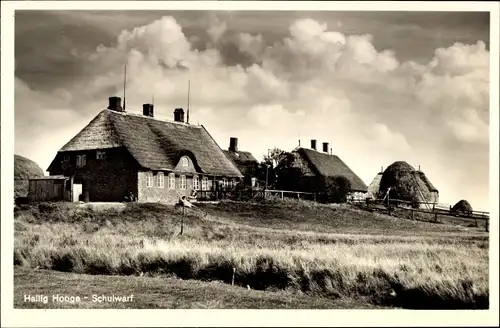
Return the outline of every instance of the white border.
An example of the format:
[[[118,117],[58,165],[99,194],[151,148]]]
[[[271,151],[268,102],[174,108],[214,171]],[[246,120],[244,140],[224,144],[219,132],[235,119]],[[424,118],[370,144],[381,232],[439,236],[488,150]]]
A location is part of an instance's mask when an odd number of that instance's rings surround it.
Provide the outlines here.
[[[36,1],[32,2],[2,1],[1,6],[1,109],[1,119],[2,217],[1,223],[2,239],[2,287],[1,310],[2,326],[38,326],[42,327],[85,326],[236,326],[328,326],[419,325],[475,326],[498,325],[499,320],[498,285],[498,207],[499,191],[498,187],[499,169],[499,93],[499,2],[372,2],[325,2],[195,1],[154,2],[146,1]],[[13,191],[14,113],[14,9],[44,10],[48,9],[87,10],[93,9],[122,10],[146,9],[154,10],[289,10],[424,11],[490,11],[490,146],[490,200],[491,204],[490,237],[490,311],[422,311],[400,310],[13,310],[13,237],[12,210]]]

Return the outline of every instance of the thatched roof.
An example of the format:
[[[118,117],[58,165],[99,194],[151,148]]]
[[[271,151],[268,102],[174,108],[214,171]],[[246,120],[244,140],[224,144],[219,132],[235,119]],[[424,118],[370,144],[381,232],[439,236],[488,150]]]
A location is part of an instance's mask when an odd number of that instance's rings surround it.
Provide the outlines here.
[[[223,150],[223,152],[226,156],[238,169],[243,175],[247,175],[251,174],[251,172],[253,165],[258,163],[254,156],[249,152],[245,151],[236,151],[236,152],[228,150]]]
[[[467,200],[461,200],[458,202],[452,207],[451,212],[457,213],[460,212],[472,212],[473,210],[472,206],[470,204]]]
[[[27,197],[28,193],[28,189],[29,179],[43,177],[44,173],[42,169],[38,164],[31,160],[25,157],[18,155],[14,155],[14,189],[15,197]]]
[[[343,176],[349,180],[351,184],[351,190],[354,191],[367,192],[367,187],[363,181],[337,156],[319,152],[311,149],[303,148],[299,148],[294,150],[301,155],[307,163],[309,163],[310,168],[318,174],[324,177]]]
[[[114,111],[106,109],[100,112],[88,125],[66,144],[61,148],[60,152],[121,147],[125,147],[141,167],[152,170],[173,170],[182,156],[187,155],[191,157],[198,172],[210,175],[233,177],[243,177],[238,170],[224,154],[218,145],[203,126],[191,125],[180,122],[163,121],[146,116]]]
[[[397,161],[388,166],[382,175],[379,188],[379,196],[385,193],[388,188],[391,187],[391,194],[403,200],[412,200],[412,198],[424,202],[430,201],[432,192],[439,192],[432,184],[423,172],[416,170],[409,164],[403,161]]]

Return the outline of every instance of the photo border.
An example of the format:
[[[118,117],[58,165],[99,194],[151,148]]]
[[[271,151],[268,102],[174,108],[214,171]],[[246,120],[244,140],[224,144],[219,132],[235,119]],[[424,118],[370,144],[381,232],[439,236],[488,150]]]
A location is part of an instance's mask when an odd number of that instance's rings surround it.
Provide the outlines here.
[[[498,244],[499,154],[499,2],[372,2],[325,2],[313,1],[309,2],[217,1],[174,1],[168,2],[144,1],[1,1],[1,150],[2,203],[1,238],[2,243],[1,308],[2,326],[36,326],[40,327],[95,326],[117,327],[122,326],[247,326],[379,326],[383,325],[420,326],[436,325],[457,326],[469,326],[498,325]],[[13,174],[14,134],[14,20],[15,10],[47,10],[51,9],[80,10],[152,10],[290,10],[381,11],[490,11],[490,175],[490,272],[490,310],[419,311],[411,310],[259,310],[102,310],[48,310],[44,309],[30,310],[13,309],[13,213],[12,209],[14,190]]]

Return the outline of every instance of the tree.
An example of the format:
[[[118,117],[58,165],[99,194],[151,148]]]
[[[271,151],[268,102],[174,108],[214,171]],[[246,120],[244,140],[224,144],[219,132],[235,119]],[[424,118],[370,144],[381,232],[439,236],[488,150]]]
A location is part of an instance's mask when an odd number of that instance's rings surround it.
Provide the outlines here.
[[[342,203],[347,201],[347,197],[351,189],[351,183],[346,177],[342,176],[335,176],[331,177],[326,177],[324,183],[324,201],[328,203]]]
[[[264,162],[269,164],[270,165],[274,168],[278,167],[282,161],[287,159],[288,156],[289,158],[290,153],[289,153],[276,147],[270,150],[269,149],[269,154],[264,156]]]

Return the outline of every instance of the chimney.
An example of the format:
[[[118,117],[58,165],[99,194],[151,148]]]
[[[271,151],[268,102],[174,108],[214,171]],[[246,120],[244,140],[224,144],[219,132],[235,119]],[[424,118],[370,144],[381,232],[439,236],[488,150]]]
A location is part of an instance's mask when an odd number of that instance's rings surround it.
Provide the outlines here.
[[[154,108],[153,104],[143,104],[143,115],[145,116],[154,117]]]
[[[120,112],[122,112],[124,111],[121,105],[121,98],[119,97],[113,96],[115,97],[109,97],[109,102],[108,109]]]
[[[238,150],[238,138],[232,137],[231,136],[230,141],[229,151],[233,152],[237,152]]]
[[[181,108],[176,108],[174,112],[174,121],[179,122],[184,122],[184,110]]]
[[[323,152],[327,153],[328,155],[329,147],[329,143],[327,142],[323,142]]]
[[[311,148],[314,150],[316,150],[316,141],[317,140],[313,139],[311,141]]]

